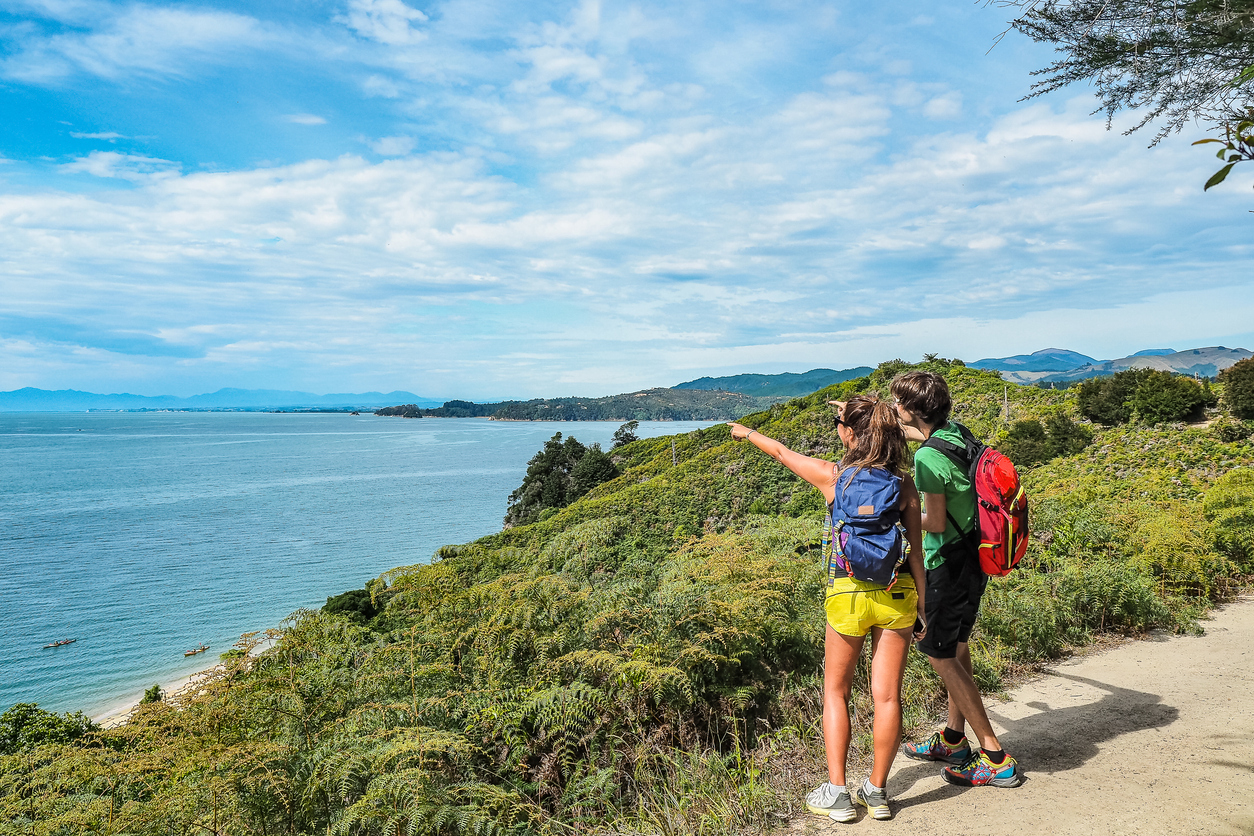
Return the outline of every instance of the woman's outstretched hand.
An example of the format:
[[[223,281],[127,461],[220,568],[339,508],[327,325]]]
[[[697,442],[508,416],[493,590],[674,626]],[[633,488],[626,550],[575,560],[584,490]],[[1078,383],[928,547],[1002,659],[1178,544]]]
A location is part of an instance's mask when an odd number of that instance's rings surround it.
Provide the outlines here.
[[[735,422],[728,422],[732,437],[735,440],[741,440],[745,438],[751,433],[756,431]]]

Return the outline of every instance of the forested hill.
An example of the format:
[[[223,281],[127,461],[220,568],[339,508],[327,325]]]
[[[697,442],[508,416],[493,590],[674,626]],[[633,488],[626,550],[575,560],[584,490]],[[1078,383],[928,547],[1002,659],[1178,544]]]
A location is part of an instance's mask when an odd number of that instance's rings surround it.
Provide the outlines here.
[[[723,390],[756,396],[782,399],[804,396],[826,387],[870,374],[872,369],[868,367],[857,367],[838,371],[829,369],[814,369],[804,373],[758,374],[741,374],[716,378],[704,377],[678,384],[674,389]]]
[[[414,565],[394,569],[320,612],[297,612],[261,655],[230,657],[197,694],[145,705],[119,730],[100,731],[26,707],[0,717],[0,821],[15,833],[247,833],[484,836],[594,832],[688,835],[762,833],[792,814],[824,773],[819,718],[823,635],[820,494],[721,425],[680,435],[633,441],[611,451],[620,475],[537,522],[427,555],[398,556]],[[947,375],[957,404],[956,416],[994,443],[1019,437],[1040,464],[1022,469],[1032,504],[1034,536],[1024,565],[1006,578],[991,581],[972,643],[976,679],[985,690],[999,690],[1009,674],[1056,658],[1104,631],[1196,630],[1198,616],[1254,569],[1254,426],[1225,415],[1208,427],[1087,424],[1077,410],[1080,392],[1006,386],[997,374],[934,359],[922,366]],[[744,422],[806,454],[839,455],[830,399],[885,388],[906,364],[893,361],[867,376],[746,416]],[[908,735],[928,730],[944,707],[944,693],[920,654],[911,653],[903,693]],[[870,699],[862,673],[853,686],[855,759],[868,757]],[[1226,409],[1222,380],[1212,414]]]
[[[781,397],[756,398],[736,392],[685,390],[657,388],[639,392],[596,398],[562,398],[480,404],[463,401],[451,401],[436,409],[415,409],[409,405],[377,410],[375,415],[413,417],[489,417],[496,420],[553,421],[605,421],[660,420],[694,421],[707,420],[730,420],[785,399]]]
[[[757,398],[737,392],[656,388],[639,392],[598,398],[572,398],[542,399],[502,404],[492,417],[498,420],[557,420],[566,421],[589,420],[730,420],[782,399],[778,398]]]

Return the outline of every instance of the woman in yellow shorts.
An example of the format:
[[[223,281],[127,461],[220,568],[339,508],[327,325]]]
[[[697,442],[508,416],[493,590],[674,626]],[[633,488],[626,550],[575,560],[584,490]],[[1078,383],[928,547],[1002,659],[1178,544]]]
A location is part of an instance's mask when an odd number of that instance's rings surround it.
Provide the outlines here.
[[[747,439],[821,491],[830,509],[834,500],[837,475],[851,468],[880,468],[902,478],[900,511],[910,554],[890,588],[848,577],[836,577],[827,587],[824,676],[823,732],[829,779],[806,797],[808,810],[844,823],[857,817],[854,800],[876,819],[891,818],[885,784],[900,742],[902,721],[900,692],[911,639],[922,637],[924,576],[919,497],[910,473],[905,436],[892,405],[873,396],[858,396],[837,404],[837,431],[846,453],[838,463],[799,454],[761,433],[736,423],[730,423],[733,439]],[[846,787],[845,766],[851,735],[848,704],[856,664],[868,632],[872,642],[871,687],[875,710],[873,724],[874,758],[870,776],[852,793]]]

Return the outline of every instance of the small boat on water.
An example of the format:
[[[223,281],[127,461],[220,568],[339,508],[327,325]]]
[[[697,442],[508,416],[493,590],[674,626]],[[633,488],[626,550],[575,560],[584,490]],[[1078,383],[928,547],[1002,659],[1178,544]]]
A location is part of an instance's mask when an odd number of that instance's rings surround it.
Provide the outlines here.
[[[191,649],[184,652],[185,657],[193,656],[206,651],[209,649],[209,645],[205,644],[201,644],[198,648]]]
[[[59,647],[75,643],[77,639],[71,638],[69,639],[62,639],[46,645],[44,645],[44,649]]]

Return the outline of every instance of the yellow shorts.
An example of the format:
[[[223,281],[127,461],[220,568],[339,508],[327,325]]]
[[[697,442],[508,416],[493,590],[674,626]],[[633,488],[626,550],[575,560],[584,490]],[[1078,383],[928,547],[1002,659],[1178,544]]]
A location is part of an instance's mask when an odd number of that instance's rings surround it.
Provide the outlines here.
[[[825,610],[827,622],[838,634],[855,637],[865,636],[873,626],[893,630],[913,627],[917,614],[917,595],[913,578],[903,572],[897,578],[891,590],[887,590],[881,585],[845,577],[837,577],[826,590]]]

